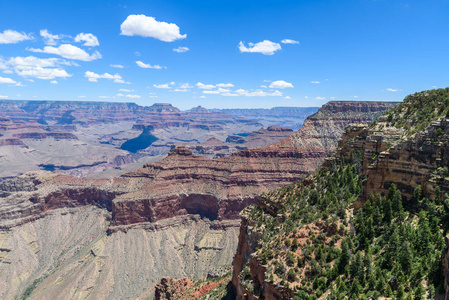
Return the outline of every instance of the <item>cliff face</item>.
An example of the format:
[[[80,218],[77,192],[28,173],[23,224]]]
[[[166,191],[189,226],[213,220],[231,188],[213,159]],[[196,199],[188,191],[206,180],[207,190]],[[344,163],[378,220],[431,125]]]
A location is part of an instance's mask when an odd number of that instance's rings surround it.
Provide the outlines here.
[[[237,219],[240,211],[249,204],[255,203],[258,195],[275,189],[301,179],[318,168],[328,154],[335,149],[338,139],[345,127],[353,121],[366,122],[374,120],[386,107],[394,107],[397,103],[387,103],[369,102],[365,103],[331,102],[310,118],[298,132],[289,136],[281,142],[267,147],[244,150],[223,158],[213,159],[193,155],[191,151],[184,147],[179,147],[172,151],[165,159],[128,173],[117,179],[77,179],[66,176],[57,176],[40,184],[37,188],[39,193],[31,203],[40,203],[41,212],[48,210],[47,204],[52,197],[58,200],[58,196],[51,196],[50,190],[60,190],[62,201],[78,203],[75,197],[69,196],[74,189],[84,190],[86,186],[94,187],[100,194],[107,194],[108,203],[103,205],[112,210],[112,224],[117,226],[145,222],[153,222],[180,215],[191,214],[198,214],[213,220]],[[92,204],[89,199],[95,200],[95,191],[92,197],[87,197],[84,204]],[[346,115],[341,111],[346,108]]]
[[[239,222],[238,213],[247,206],[257,202],[258,195],[298,180],[318,167],[330,151],[334,150],[337,133],[329,134],[334,131],[339,132],[353,120],[343,115],[333,119],[329,107],[324,106],[325,114],[305,123],[304,128],[276,145],[257,149],[248,149],[223,158],[211,159],[194,155],[185,147],[177,147],[164,159],[117,178],[107,179],[81,178],[46,173],[25,175],[3,182],[0,186],[0,227],[6,236],[1,239],[1,259],[9,262],[0,267],[2,278],[9,278],[2,289],[6,298],[22,294],[28,291],[37,298],[58,295],[73,297],[112,295],[137,297],[151,293],[151,287],[162,277],[203,277],[211,267],[230,264],[236,246]],[[367,121],[376,118],[378,111],[361,112],[356,104],[352,116],[358,121]],[[64,247],[55,247],[54,242],[68,239]],[[27,268],[21,267],[20,258],[26,256]],[[73,228],[69,230],[62,229],[56,234],[51,228]],[[371,107],[385,106],[381,103],[368,103]],[[333,130],[315,127],[333,125]],[[56,236],[50,243],[46,233]],[[93,215],[85,216],[85,211],[95,211]],[[92,217],[92,222],[80,221]]]
[[[443,281],[448,292],[448,255],[441,240],[442,232],[448,232],[447,224],[446,206],[442,204],[443,195],[449,191],[448,167],[449,159],[446,149],[449,145],[449,128],[447,119],[449,115],[449,88],[413,94],[407,97],[403,103],[382,116],[369,126],[360,124],[347,127],[337,147],[335,157],[326,160],[320,172],[299,183],[262,196],[259,206],[249,208],[242,213],[242,220],[232,282],[237,294],[237,299],[288,299],[294,296],[314,295],[320,297],[345,294],[345,286],[339,282],[335,287],[332,282],[336,277],[353,282],[360,279],[350,270],[344,272],[344,254],[351,263],[351,268],[357,264],[356,260],[361,254],[354,250],[347,250],[351,241],[358,243],[358,250],[379,248],[376,256],[380,257],[393,250],[395,239],[390,240],[382,246],[371,240],[384,231],[387,239],[393,232],[391,223],[399,222],[404,226],[408,226],[419,233],[427,219],[437,223],[436,214],[440,215],[443,223],[435,225],[435,240],[428,251],[437,254],[427,258],[427,251],[420,252],[418,244],[405,240],[406,247],[418,247],[408,252],[410,257],[426,256],[426,261],[434,260],[431,264],[439,264],[445,272],[436,271],[419,279],[414,286],[407,286],[408,276],[399,282],[393,278],[398,275],[388,275],[387,282],[395,294],[399,287],[411,294],[427,293],[421,285],[421,281],[436,287]],[[373,210],[394,198],[393,222],[386,214],[375,227],[376,235],[368,237],[366,224],[372,221]],[[370,274],[374,274],[371,268],[364,271],[365,281],[356,293],[367,292],[383,295],[386,290],[376,289]],[[341,255],[334,263],[330,253],[335,246]],[[359,172],[355,181],[347,180],[348,172]],[[383,257],[373,264],[384,267],[387,259]],[[351,183],[338,194],[334,190],[345,186],[341,182]],[[377,199],[364,206],[372,193]],[[323,248],[328,255],[323,264],[321,257]],[[320,285],[321,276],[330,281],[325,285]],[[354,293],[354,284],[347,292]],[[383,273],[376,269],[375,277]],[[349,163],[346,168],[342,165],[344,161]],[[440,251],[446,252],[443,259]],[[328,140],[334,140],[331,133]],[[397,254],[404,250],[398,248]],[[302,142],[294,138],[293,142]],[[434,292],[429,289],[429,295]]]

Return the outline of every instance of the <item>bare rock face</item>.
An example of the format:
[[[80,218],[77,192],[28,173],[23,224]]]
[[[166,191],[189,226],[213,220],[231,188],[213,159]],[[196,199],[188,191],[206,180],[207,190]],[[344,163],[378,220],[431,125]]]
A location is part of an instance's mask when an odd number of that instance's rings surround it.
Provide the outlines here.
[[[164,277],[170,276],[176,278],[188,277],[194,279],[204,278],[210,269],[224,265],[229,265],[236,247],[239,224],[211,222],[197,217],[174,218],[169,221],[152,224],[152,226],[134,227],[106,234],[109,216],[106,210],[89,207],[64,208],[51,211],[43,218],[0,232],[0,299],[15,299],[25,297],[32,299],[123,299],[150,298],[154,293],[153,287]]]

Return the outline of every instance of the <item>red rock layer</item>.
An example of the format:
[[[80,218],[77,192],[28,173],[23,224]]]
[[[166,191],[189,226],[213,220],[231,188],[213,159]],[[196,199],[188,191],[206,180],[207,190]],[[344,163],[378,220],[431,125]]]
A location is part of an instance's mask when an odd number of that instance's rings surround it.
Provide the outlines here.
[[[198,214],[213,220],[236,219],[240,211],[249,204],[256,203],[258,195],[298,180],[319,167],[327,155],[336,148],[337,141],[346,126],[353,122],[369,122],[373,120],[386,109],[393,107],[395,103],[366,102],[361,104],[354,102],[337,102],[327,104],[316,114],[306,121],[301,129],[281,142],[267,147],[256,149],[248,149],[223,158],[213,159],[193,155],[189,149],[182,147],[175,148],[165,159],[124,175],[120,178],[107,181],[96,179],[84,179],[82,183],[67,176],[58,176],[38,186],[38,198],[33,203],[46,203],[45,208],[75,205],[92,204],[112,209],[111,225],[125,225],[146,222],[151,222],[186,214]],[[93,186],[95,190],[83,192],[84,200],[76,200],[73,193],[76,188],[85,189],[82,185]],[[47,192],[55,189],[59,192]],[[342,107],[347,110],[343,114]]]

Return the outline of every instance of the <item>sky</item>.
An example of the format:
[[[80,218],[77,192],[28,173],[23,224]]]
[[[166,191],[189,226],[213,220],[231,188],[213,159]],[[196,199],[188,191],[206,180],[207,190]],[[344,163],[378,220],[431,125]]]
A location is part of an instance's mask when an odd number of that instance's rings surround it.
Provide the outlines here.
[[[207,108],[269,108],[277,106],[320,106],[331,100],[370,100],[399,101],[413,92],[449,86],[449,0],[309,0],[257,0],[189,0],[101,1],[90,0],[64,1],[42,0],[38,1],[0,0],[0,99],[102,101],[134,102],[146,106],[156,103],[169,103],[183,110],[200,105]]]

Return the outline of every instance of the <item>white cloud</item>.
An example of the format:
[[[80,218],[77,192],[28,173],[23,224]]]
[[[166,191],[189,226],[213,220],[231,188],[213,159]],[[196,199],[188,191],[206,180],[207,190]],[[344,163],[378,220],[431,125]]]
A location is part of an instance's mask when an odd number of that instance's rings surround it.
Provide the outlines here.
[[[113,82],[118,83],[126,83],[118,73],[114,75],[108,74],[110,73],[105,73],[102,75],[90,71],[86,71],[85,73],[85,77],[91,82],[98,82],[98,79],[106,79],[113,80]]]
[[[11,74],[15,73],[11,70],[7,69],[8,70],[4,70],[3,73],[7,74]]]
[[[125,89],[122,88],[117,91],[126,92],[130,92],[133,90]]]
[[[325,100],[325,97],[315,97],[316,100]]]
[[[399,89],[387,88],[386,90],[392,92],[397,92],[402,90]]]
[[[152,95],[148,97],[152,98],[158,98],[158,96]]]
[[[0,84],[16,84],[18,83],[14,80],[10,78],[0,77]]]
[[[299,44],[299,41],[294,40],[290,39],[283,39],[281,42],[281,43],[286,44]]]
[[[293,84],[282,80],[278,80],[271,83],[269,87],[272,88],[277,89],[292,88],[294,87]]]
[[[10,97],[5,95],[0,95],[0,99],[6,99]]]
[[[284,99],[291,99],[291,97],[289,96],[285,96]]]
[[[98,96],[98,98],[107,99],[111,97],[108,96]]]
[[[179,87],[182,89],[190,89],[194,87],[192,86],[190,86],[189,83],[184,83],[186,84],[183,84]]]
[[[56,35],[52,34],[46,29],[42,30],[40,30],[40,34],[43,38],[46,45],[50,45],[53,46],[57,44],[57,40],[61,39],[64,36],[60,35]]]
[[[135,36],[150,37],[163,41],[167,42],[171,42],[179,39],[183,39],[187,37],[187,34],[181,35],[179,27],[173,23],[159,22],[153,17],[142,15],[129,15],[125,21],[121,25],[121,35],[131,36]]]
[[[358,96],[352,96],[357,99],[358,98],[360,97]]]
[[[84,95],[80,95],[82,96],[78,96],[78,98],[86,98],[86,96]]]
[[[204,90],[203,93],[206,94],[219,94],[221,93],[217,90],[218,91]]]
[[[124,68],[124,66],[119,64],[110,64],[110,67],[117,68],[122,68],[120,69]]]
[[[276,51],[281,49],[281,45],[279,43],[275,43],[268,40],[264,40],[264,41],[255,44],[251,43],[248,43],[248,47],[245,46],[243,42],[239,42],[239,48],[240,52],[261,53],[265,55],[273,55]]]
[[[139,67],[143,68],[158,69],[166,69],[166,67],[164,66],[156,65],[146,64],[141,61],[136,61],[136,63]]]
[[[34,39],[33,38],[31,34],[27,34],[23,32],[21,33],[14,30],[4,30],[0,35],[0,44],[15,44],[22,41]]]
[[[262,85],[259,87],[263,88],[267,88],[267,86],[266,85]]]
[[[229,93],[223,93],[222,96],[238,96],[240,95],[235,93],[231,93],[227,92]]]
[[[309,97],[307,96],[303,97],[306,99],[309,99]]]
[[[58,47],[46,46],[45,45],[44,49],[36,49],[32,48],[26,49],[33,52],[53,54],[61,56],[65,58],[70,59],[85,61],[90,61],[102,58],[101,54],[97,51],[96,51],[90,55],[82,49],[77,47],[70,44],[63,44]]]
[[[198,98],[207,98],[207,97],[203,95]]]
[[[82,45],[86,46],[91,47],[99,46],[98,38],[94,35],[91,33],[81,33],[77,35],[74,40],[76,42],[86,42]]]
[[[176,89],[172,91],[176,92],[187,92],[190,90],[186,89]]]
[[[195,85],[200,89],[213,89],[217,86],[209,84],[204,84],[200,82],[199,82]]]
[[[336,98],[334,97],[330,97],[331,100],[332,98],[332,100]]]
[[[169,83],[165,83],[167,84],[161,84],[155,85],[157,84],[152,85],[156,88],[161,89],[170,89],[171,87]]]
[[[256,97],[256,96],[260,97],[271,96],[282,96],[282,94],[281,92],[276,90],[270,93],[271,92],[267,92],[260,90],[250,91],[252,92],[243,89],[239,89],[235,91],[235,92],[241,96],[252,97]]]
[[[315,84],[319,84],[322,82],[318,81],[310,81],[310,83]]]
[[[58,84],[58,81],[54,80],[50,81],[51,84]]]
[[[235,86],[231,83],[221,83],[217,84],[217,87],[233,87]]]
[[[139,95],[133,95],[129,94],[124,97],[126,97],[132,99],[139,99],[142,97]]]
[[[186,52],[190,50],[188,47],[177,47],[179,48],[174,48],[173,51],[175,52],[182,53]]]
[[[0,69],[5,68],[14,70],[17,74],[23,77],[32,77],[40,79],[49,80],[55,79],[57,77],[63,78],[72,77],[65,70],[60,67],[63,65],[69,65],[73,64],[63,59],[55,58],[48,58],[44,59],[31,56],[26,57],[12,57],[7,60],[0,59]]]

